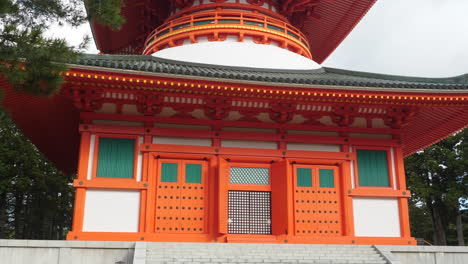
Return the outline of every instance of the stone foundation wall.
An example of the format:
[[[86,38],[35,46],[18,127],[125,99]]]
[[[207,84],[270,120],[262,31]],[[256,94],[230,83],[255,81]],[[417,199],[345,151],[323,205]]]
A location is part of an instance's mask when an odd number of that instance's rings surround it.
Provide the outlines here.
[[[82,241],[59,241],[37,240],[0,240],[0,263],[23,264],[104,264],[102,263],[111,264],[132,264],[134,255],[135,242],[104,242]]]

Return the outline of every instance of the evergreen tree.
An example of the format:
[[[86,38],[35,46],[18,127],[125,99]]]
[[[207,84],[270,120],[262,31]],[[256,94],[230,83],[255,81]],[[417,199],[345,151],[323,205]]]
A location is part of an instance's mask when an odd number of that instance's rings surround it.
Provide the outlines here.
[[[35,239],[64,239],[64,235],[71,225],[73,190],[71,183],[73,175],[65,175],[54,167],[21,132],[4,112],[0,109],[0,228],[0,238]]]
[[[412,207],[414,216],[418,214],[414,211],[420,210],[427,212],[431,220],[433,237],[432,240],[435,245],[446,245],[450,229],[450,224],[457,226],[459,230],[463,230],[462,214],[468,209],[468,128],[456,134],[406,158],[405,162],[408,185],[413,194],[412,200],[415,205]],[[458,232],[458,236],[459,244],[464,243],[463,232]],[[419,218],[411,219],[413,226],[421,224]],[[418,230],[419,226],[413,230]],[[428,234],[425,230],[423,233]]]
[[[46,38],[43,33],[54,23],[77,26],[89,20],[117,29],[125,22],[120,13],[123,4],[123,0],[0,0],[0,78],[5,78],[16,90],[36,95],[50,96],[60,89],[63,79],[61,72],[68,70],[64,62],[77,58],[83,46],[74,47],[69,46],[63,38]],[[72,175],[65,175],[56,169],[19,130],[0,107],[0,238],[63,239],[71,224],[72,206],[73,198]],[[84,38],[83,45],[88,41]]]
[[[37,95],[53,95],[60,87],[63,81],[61,73],[67,69],[64,62],[72,60],[78,56],[80,51],[88,41],[88,37],[84,39],[83,45],[77,47],[69,46],[63,38],[46,38],[43,33],[54,23],[62,24],[66,23],[75,26],[85,23],[88,19],[117,29],[124,23],[124,18],[119,14],[123,4],[122,0],[25,0],[21,1],[9,0],[0,0],[0,75],[4,77],[17,89]],[[87,7],[87,14],[84,7],[85,3]]]

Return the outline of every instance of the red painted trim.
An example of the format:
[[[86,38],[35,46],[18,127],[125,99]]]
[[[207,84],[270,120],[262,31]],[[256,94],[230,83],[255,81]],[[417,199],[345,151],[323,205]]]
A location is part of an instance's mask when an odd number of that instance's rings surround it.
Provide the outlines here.
[[[267,84],[239,83],[227,80],[212,79],[196,80],[188,77],[180,76],[172,77],[152,76],[146,73],[134,74],[113,72],[107,69],[96,69],[90,70],[78,68],[74,68],[65,74],[66,80],[71,84],[79,83],[80,87],[88,85],[94,87],[96,83],[102,84],[101,89],[124,92],[129,92],[131,88],[140,90],[144,89],[156,92],[160,91],[169,96],[174,95],[181,96],[181,93],[190,94],[190,97],[203,98],[204,93],[214,96],[229,93],[230,98],[251,98],[258,100],[269,98],[265,101],[278,100],[282,101],[287,100],[300,101],[306,103],[314,102],[319,104],[324,103],[358,103],[364,105],[400,105],[412,106],[419,105],[452,107],[459,105],[464,106],[468,99],[468,95],[461,93],[432,93],[428,91],[421,92],[352,90],[341,90],[330,87],[317,85],[306,86],[304,85],[298,86],[291,84],[285,86],[274,84]],[[117,89],[111,87],[122,87]]]
[[[365,188],[367,189],[354,189],[349,191],[348,194],[349,196],[358,197],[372,197],[376,198],[383,197],[394,197],[392,198],[401,197],[407,197],[405,198],[411,197],[411,192],[408,190],[399,191],[401,190],[380,189],[376,189],[372,188],[372,189],[368,188],[370,189]]]
[[[109,241],[148,241],[171,242],[228,242],[225,236],[215,236],[207,234],[194,235],[178,234],[132,233],[89,232],[69,232],[67,236],[67,240]],[[267,236],[270,238],[271,243],[308,244],[337,244],[380,245],[416,245],[416,240],[410,237],[406,238],[369,237],[355,237],[351,236],[335,237],[303,237],[291,236]],[[256,243],[266,243],[264,236],[263,236],[257,240],[243,236],[237,236],[240,239],[231,242]],[[236,236],[231,235],[229,235],[235,239]]]
[[[147,182],[136,182],[135,180],[131,179],[109,178],[96,178],[91,180],[80,180],[78,179],[74,180],[73,185],[74,187],[87,188],[96,188],[117,189],[147,189]]]
[[[398,140],[382,139],[355,138],[335,136],[317,136],[290,134],[267,133],[251,132],[245,132],[237,131],[233,132],[229,131],[223,131],[190,129],[160,128],[129,127],[121,126],[92,125],[80,125],[80,131],[85,132],[102,133],[111,135],[114,134],[126,134],[152,136],[172,137],[193,138],[200,138],[225,139],[235,140],[258,141],[273,141],[289,143],[332,144],[341,144],[346,143],[356,145],[383,146],[398,146]],[[186,132],[190,130],[190,134]]]
[[[162,117],[138,115],[123,115],[115,114],[97,113],[81,112],[80,114],[81,118],[90,120],[97,119],[105,120],[126,121],[167,123],[172,124],[203,125],[217,127],[231,127],[254,128],[279,129],[284,130],[322,131],[327,132],[349,132],[362,133],[385,134],[396,134],[400,133],[400,130],[388,128],[370,128],[348,127],[327,126],[321,125],[289,124],[270,123],[264,122],[263,123],[239,121],[219,120],[193,119],[170,117]],[[127,127],[128,130],[135,129],[144,129],[141,127]],[[93,127],[97,130],[96,125],[88,125],[89,128]],[[109,131],[111,131],[112,126],[107,126]]]

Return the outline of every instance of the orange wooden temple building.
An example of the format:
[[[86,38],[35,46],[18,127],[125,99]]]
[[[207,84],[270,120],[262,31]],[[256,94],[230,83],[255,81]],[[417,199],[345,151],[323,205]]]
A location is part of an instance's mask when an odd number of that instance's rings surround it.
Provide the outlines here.
[[[414,245],[416,241],[410,235],[407,198],[411,195],[406,187],[403,158],[460,130],[468,125],[468,82],[465,76],[437,79],[402,77],[324,68],[318,66],[341,42],[373,4],[373,0],[308,0],[186,0],[160,1],[127,1],[123,13],[128,20],[120,32],[114,32],[97,25],[92,25],[97,46],[104,55],[87,55],[71,63],[62,91],[52,99],[38,98],[13,92],[4,79],[0,84],[5,90],[5,104],[20,127],[43,152],[64,171],[77,173],[73,225],[68,240],[116,240],[287,243],[386,244]]]

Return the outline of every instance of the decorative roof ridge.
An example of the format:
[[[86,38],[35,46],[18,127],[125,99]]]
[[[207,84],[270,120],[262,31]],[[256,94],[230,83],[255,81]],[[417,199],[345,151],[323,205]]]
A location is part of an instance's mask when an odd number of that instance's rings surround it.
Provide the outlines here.
[[[196,77],[197,76],[210,78],[246,81],[256,81],[270,83],[295,84],[302,85],[346,86],[351,87],[387,88],[402,89],[451,90],[465,91],[468,90],[468,74],[446,78],[409,77],[405,76],[390,75],[331,68],[325,67],[313,70],[289,70],[241,67],[196,63],[159,58],[147,55],[118,55],[96,54],[84,54],[76,60],[67,62],[72,66],[78,65],[112,69],[129,70],[139,72],[147,72],[180,75]]]
[[[407,82],[426,83],[449,84],[468,84],[468,73],[456,76],[448,77],[424,77],[408,76],[387,74],[367,72],[361,71],[356,71],[336,68],[324,67],[322,68],[328,73],[332,73],[342,75],[357,77],[363,77],[368,78],[385,80],[392,81],[402,81]]]
[[[240,71],[255,72],[278,73],[306,74],[316,74],[325,73],[324,68],[315,69],[307,70],[290,70],[280,69],[258,68],[252,67],[232,66],[212,64],[208,64],[191,62],[182,61],[162,58],[156,57],[149,55],[126,55],[104,54],[83,54],[75,61],[70,61],[67,63],[76,64],[76,63],[80,64],[86,60],[115,60],[133,62],[148,62],[174,65],[175,66],[181,66],[202,68],[211,69],[221,70]]]

